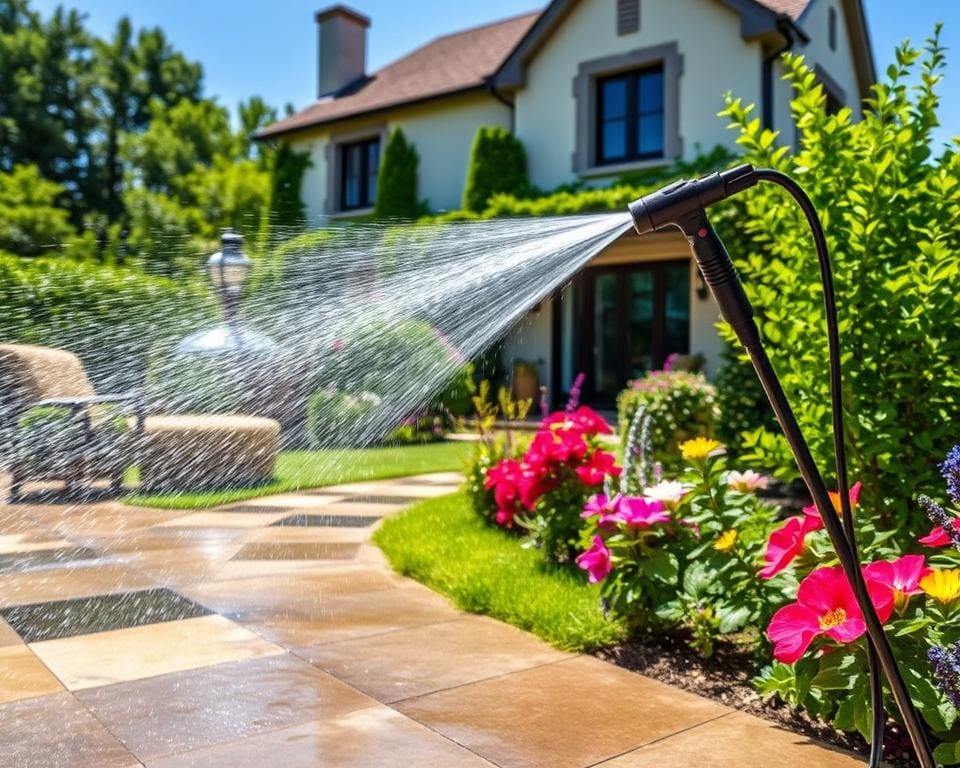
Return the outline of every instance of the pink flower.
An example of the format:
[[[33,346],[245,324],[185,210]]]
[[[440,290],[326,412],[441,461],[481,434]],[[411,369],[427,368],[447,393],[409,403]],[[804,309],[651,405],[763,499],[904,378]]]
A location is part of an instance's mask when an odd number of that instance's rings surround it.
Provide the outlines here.
[[[622,521],[621,512],[623,497],[619,494],[610,499],[604,494],[595,494],[585,504],[581,517],[587,519],[598,515],[597,525],[602,527]]]
[[[746,470],[745,472],[731,471],[727,477],[727,482],[730,488],[734,490],[746,493],[767,488],[769,482],[769,478],[752,470]]]
[[[866,579],[882,586],[888,590],[897,607],[903,607],[906,603],[909,596],[923,592],[918,582],[932,570],[926,566],[924,555],[906,555],[892,561],[876,561],[865,566],[863,570]]]
[[[668,522],[670,517],[662,502],[634,497],[627,497],[621,501],[621,518],[628,527],[642,529],[648,528],[656,524]]]
[[[800,584],[796,602],[783,607],[774,614],[767,631],[768,637],[774,644],[774,656],[778,660],[789,665],[801,658],[816,637],[823,633],[836,642],[849,643],[861,637],[867,629],[853,591],[840,566],[814,569]],[[872,600],[882,621],[886,621],[892,612],[893,602],[890,592],[877,582],[868,580],[867,585]]]
[[[849,490],[849,498],[851,509],[857,509],[862,488],[862,483],[858,480]],[[818,530],[823,527],[821,517],[816,505],[810,505],[803,508],[804,514],[814,518],[819,521],[819,525],[814,530]],[[839,516],[842,512],[839,491],[830,491],[829,495],[834,509]]]
[[[951,545],[952,541],[946,530],[942,526],[937,526],[932,529],[928,535],[918,539],[918,542],[929,547],[943,547]],[[960,531],[960,518],[956,518],[951,521],[951,525],[956,531]]]
[[[494,490],[494,497],[497,508],[495,520],[499,525],[512,528],[514,516],[519,512],[520,486],[524,472],[521,463],[512,459],[505,459],[487,470],[484,484],[485,488]]]
[[[616,463],[615,456],[611,453],[596,448],[583,465],[576,467],[575,472],[583,483],[590,486],[601,485],[607,475],[614,477],[620,476],[622,470]]]
[[[597,535],[593,539],[593,546],[588,550],[577,557],[576,562],[580,568],[587,571],[589,583],[598,583],[607,577],[612,569],[610,553],[605,544],[603,538]]]
[[[801,554],[804,548],[806,535],[810,532],[817,530],[822,526],[819,516],[806,515],[789,518],[782,527],[772,532],[769,538],[764,555],[765,565],[759,574],[762,579],[769,579],[787,568],[794,558]]]

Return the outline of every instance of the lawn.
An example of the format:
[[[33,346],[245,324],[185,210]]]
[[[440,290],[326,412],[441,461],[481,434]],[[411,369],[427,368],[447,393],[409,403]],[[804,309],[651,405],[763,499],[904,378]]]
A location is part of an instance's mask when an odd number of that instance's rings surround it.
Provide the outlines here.
[[[516,538],[487,524],[472,512],[463,493],[422,501],[401,514],[386,520],[374,539],[395,569],[450,597],[460,609],[493,617],[534,633],[561,649],[587,652],[612,645],[626,636],[623,623],[605,618],[601,609],[599,587],[588,585],[582,575],[556,567],[544,567],[536,551],[522,548]]]
[[[279,454],[274,482],[252,488],[232,489],[203,492],[184,492],[150,495],[133,494],[125,499],[129,505],[173,509],[193,509],[206,508],[266,495],[351,482],[407,476],[430,472],[462,471],[474,448],[470,442],[450,441],[423,445],[313,451],[284,451]]]

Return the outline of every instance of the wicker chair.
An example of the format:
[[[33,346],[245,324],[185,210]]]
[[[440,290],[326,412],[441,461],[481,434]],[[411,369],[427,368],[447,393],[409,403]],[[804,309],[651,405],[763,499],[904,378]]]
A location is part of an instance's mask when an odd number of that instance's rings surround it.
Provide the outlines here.
[[[12,449],[8,462],[11,475],[10,498],[13,503],[19,500],[24,481],[63,480],[69,492],[80,482],[109,477],[112,491],[119,493],[125,471],[134,461],[138,434],[143,431],[144,417],[142,403],[136,394],[96,395],[79,359],[69,351],[28,345],[0,345],[0,430],[6,433]]]

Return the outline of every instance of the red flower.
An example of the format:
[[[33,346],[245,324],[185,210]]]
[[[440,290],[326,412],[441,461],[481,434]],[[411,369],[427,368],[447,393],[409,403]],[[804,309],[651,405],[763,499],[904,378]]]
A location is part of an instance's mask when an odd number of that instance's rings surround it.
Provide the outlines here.
[[[796,602],[779,609],[770,622],[767,633],[774,646],[774,655],[779,661],[789,664],[798,660],[806,651],[817,636],[823,634],[840,643],[850,643],[862,636],[866,630],[863,616],[852,589],[840,566],[815,569],[800,583]],[[886,622],[893,609],[893,601],[890,591],[876,581],[867,580],[868,591],[882,622]]]
[[[819,515],[806,515],[792,517],[780,528],[772,532],[768,541],[764,556],[765,565],[758,574],[764,579],[769,579],[784,570],[804,549],[806,535],[823,527]]]
[[[555,429],[576,429],[588,435],[603,434],[612,434],[612,429],[603,417],[587,406],[580,406],[571,413],[557,412],[545,418],[542,425]]]
[[[579,461],[587,454],[588,446],[581,432],[567,429],[542,430],[536,434],[525,455],[525,460],[532,465],[544,468],[548,465],[566,463],[572,460]]]
[[[851,509],[857,509],[862,488],[862,482],[858,481],[849,488],[849,498]],[[804,514],[816,519],[818,523],[817,527],[810,530],[819,530],[823,525],[819,511],[815,505],[810,505],[803,508]],[[838,491],[830,491],[829,495],[834,509],[838,515],[842,514],[840,495]]]
[[[602,537],[594,535],[592,547],[577,557],[576,562],[579,567],[588,572],[588,582],[593,583],[600,582],[608,576],[612,569],[612,563],[610,554]]]
[[[932,529],[928,535],[918,539],[918,542],[929,547],[943,547],[951,545],[952,541],[946,530],[942,526],[937,526]],[[950,522],[955,531],[960,531],[960,518],[956,518]]]
[[[616,464],[615,455],[597,448],[589,457],[585,463],[575,469],[576,474],[585,485],[594,486],[602,484],[606,475],[615,477],[619,476],[622,470]]]

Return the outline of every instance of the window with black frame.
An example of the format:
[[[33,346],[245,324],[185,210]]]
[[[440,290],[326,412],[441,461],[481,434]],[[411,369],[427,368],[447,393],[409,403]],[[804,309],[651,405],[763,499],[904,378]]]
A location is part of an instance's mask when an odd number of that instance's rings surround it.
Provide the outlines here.
[[[597,164],[609,164],[660,158],[664,156],[664,108],[663,65],[650,67],[597,79]]]
[[[373,206],[376,195],[377,177],[379,162],[380,142],[379,137],[340,145],[340,154],[341,181],[340,190],[340,209],[345,211],[369,208]]]

